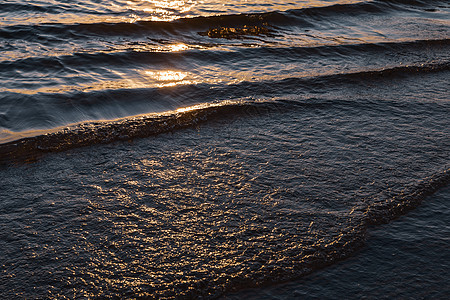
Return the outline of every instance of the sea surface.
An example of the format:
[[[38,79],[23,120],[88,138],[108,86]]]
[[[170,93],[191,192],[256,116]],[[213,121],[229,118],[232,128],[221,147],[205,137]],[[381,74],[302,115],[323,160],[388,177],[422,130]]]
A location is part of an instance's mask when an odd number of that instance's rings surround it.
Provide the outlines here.
[[[123,1],[42,1],[4,0],[0,2],[0,299],[327,299],[449,299],[449,272],[450,94],[450,3],[446,0],[311,1],[306,0],[170,1],[137,0]]]

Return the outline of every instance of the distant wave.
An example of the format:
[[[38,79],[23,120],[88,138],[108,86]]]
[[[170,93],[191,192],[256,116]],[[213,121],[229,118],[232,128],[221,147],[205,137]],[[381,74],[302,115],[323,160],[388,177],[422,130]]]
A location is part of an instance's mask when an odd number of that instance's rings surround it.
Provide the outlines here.
[[[212,16],[203,16],[188,18],[181,18],[170,22],[160,21],[140,21],[132,23],[109,23],[71,24],[46,23],[30,25],[13,25],[0,28],[0,38],[7,39],[25,39],[29,41],[41,41],[46,39],[48,35],[52,37],[81,39],[93,36],[150,35],[173,35],[179,32],[193,31],[204,32],[212,28],[241,28],[245,26],[253,26],[276,29],[288,26],[293,26],[305,28],[314,27],[318,19],[327,19],[331,17],[344,17],[348,15],[383,13],[406,10],[412,8],[431,9],[436,5],[447,2],[443,1],[392,0],[379,0],[368,2],[362,2],[350,4],[337,4],[329,6],[294,9],[281,12],[277,11],[271,12]],[[19,5],[21,9],[28,8],[46,11],[46,7],[38,7],[26,5]],[[3,5],[10,9],[14,9],[15,4]],[[55,14],[61,8],[55,7]],[[50,6],[46,12],[53,11]]]
[[[70,2],[66,4],[62,3],[60,1],[56,4],[46,3],[32,4],[34,3],[0,3],[0,12],[10,12],[17,13],[24,12],[53,14],[68,13],[74,13],[81,14],[85,13],[90,14],[114,14],[114,11],[107,9],[108,5],[102,6],[96,6],[91,9],[87,8],[90,6],[83,2],[81,3],[85,5],[76,5],[77,3]],[[99,7],[102,7],[101,11],[99,11]]]
[[[13,12],[24,11],[52,13],[59,13],[65,11],[64,7],[61,7],[61,5],[55,6],[57,5],[34,5],[30,3],[0,3],[0,11],[3,12]]]
[[[136,64],[153,64],[164,63],[168,61],[175,62],[189,59],[227,63],[237,56],[244,58],[246,57],[251,58],[257,56],[263,56],[268,59],[278,59],[287,55],[291,60],[293,57],[316,56],[331,56],[341,52],[350,55],[357,53],[365,53],[365,54],[390,51],[397,51],[418,49],[419,50],[427,50],[434,48],[450,47],[450,38],[442,39],[422,40],[399,42],[369,43],[359,43],[324,46],[302,47],[264,47],[248,49],[245,48],[237,50],[239,52],[207,51],[185,51],[181,53],[177,52],[131,51],[133,50],[110,52],[74,53],[70,55],[65,55],[45,57],[31,57],[0,62],[0,68],[5,72],[10,70],[33,71],[37,68],[48,71],[65,69],[68,73],[73,68],[83,65],[93,66],[107,64],[110,66],[127,66],[131,63]]]

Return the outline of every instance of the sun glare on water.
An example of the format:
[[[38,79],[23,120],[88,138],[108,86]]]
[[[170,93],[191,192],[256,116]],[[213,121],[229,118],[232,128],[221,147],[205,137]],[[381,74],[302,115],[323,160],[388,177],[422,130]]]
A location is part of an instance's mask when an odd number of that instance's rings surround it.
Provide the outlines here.
[[[173,44],[168,46],[168,47],[170,50],[170,51],[174,52],[186,50],[189,48],[187,45],[182,43],[177,43],[179,44]]]
[[[127,9],[137,12],[144,12],[151,15],[150,20],[153,21],[171,21],[180,17],[180,14],[184,14],[189,12],[194,6],[196,1],[187,0],[187,1],[180,0],[174,1],[167,1],[149,0],[139,1],[133,0],[135,1],[127,1]],[[136,21],[141,20],[141,18],[133,14],[132,22]]]
[[[142,73],[144,77],[150,82],[154,82],[157,87],[167,87],[186,84],[192,84],[197,82],[185,79],[189,76],[188,72],[169,70],[146,70]]]
[[[145,75],[149,76],[158,81],[179,81],[184,79],[187,75],[187,73],[179,71],[174,71],[166,70],[164,71],[145,71]]]

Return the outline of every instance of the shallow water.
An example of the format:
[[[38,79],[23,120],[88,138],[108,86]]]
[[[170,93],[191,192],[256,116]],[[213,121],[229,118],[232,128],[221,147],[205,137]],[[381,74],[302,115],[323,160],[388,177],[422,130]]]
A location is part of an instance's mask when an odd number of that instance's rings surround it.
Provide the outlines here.
[[[232,3],[204,1],[86,1],[67,4],[57,1],[6,1],[0,5],[0,266],[0,295],[4,298],[215,298],[244,288],[265,286],[295,279],[354,255],[365,243],[368,226],[387,222],[408,211],[449,182],[450,123],[449,78],[450,73],[449,8],[447,1],[380,0],[370,1],[238,1]],[[367,288],[367,298],[380,296]]]
[[[415,210],[389,224],[371,228],[368,234],[367,245],[352,258],[293,282],[276,286],[249,290],[227,295],[220,299],[334,299],[338,298],[353,299],[446,299],[450,293],[450,287],[447,282],[450,272],[450,265],[448,259],[449,216],[448,203],[450,199],[450,189],[446,188],[426,200]]]

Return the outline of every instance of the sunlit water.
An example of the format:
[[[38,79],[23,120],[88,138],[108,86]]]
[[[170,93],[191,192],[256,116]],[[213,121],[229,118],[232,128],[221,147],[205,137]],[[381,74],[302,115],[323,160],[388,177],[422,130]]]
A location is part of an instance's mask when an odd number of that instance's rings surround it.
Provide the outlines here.
[[[450,70],[450,7],[446,1],[390,0],[362,1],[39,1],[16,1],[0,2],[0,298],[166,298],[271,297],[289,298],[291,293],[303,297],[332,298],[338,287],[348,292],[346,298],[413,297],[417,290],[404,288],[419,269],[444,269],[435,276],[423,275],[431,292],[420,297],[445,297],[449,265],[440,265],[438,252],[422,259],[423,267],[403,268],[400,283],[383,282],[384,289],[375,291],[369,278],[360,280],[361,289],[341,288],[360,279],[360,271],[375,272],[371,266],[384,262],[394,270],[397,262],[378,250],[387,240],[369,237],[368,226],[387,222],[415,207],[449,182],[450,122],[449,80]],[[421,243],[415,253],[427,253],[428,244],[446,248],[445,202],[431,210],[442,225],[442,230],[427,217],[422,218],[424,232],[435,232],[429,243]],[[318,291],[323,281],[337,276],[331,265],[358,252],[363,246],[362,260],[343,265],[348,281],[333,281],[328,290]],[[293,280],[325,267],[323,277],[268,290],[262,287]],[[402,236],[409,227],[405,225],[377,228],[379,234],[395,228],[393,235]]]

